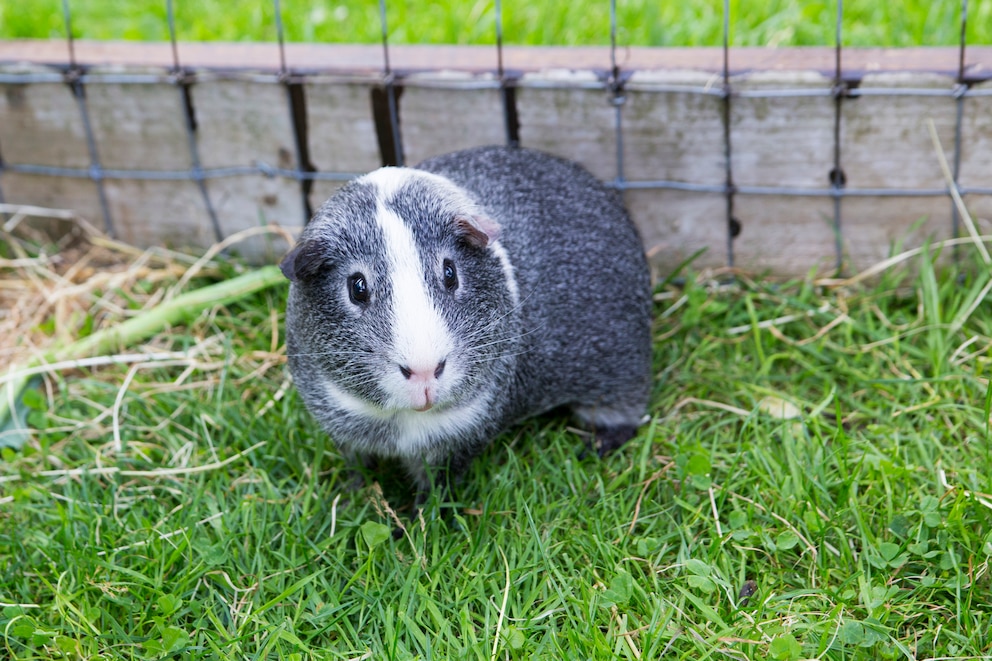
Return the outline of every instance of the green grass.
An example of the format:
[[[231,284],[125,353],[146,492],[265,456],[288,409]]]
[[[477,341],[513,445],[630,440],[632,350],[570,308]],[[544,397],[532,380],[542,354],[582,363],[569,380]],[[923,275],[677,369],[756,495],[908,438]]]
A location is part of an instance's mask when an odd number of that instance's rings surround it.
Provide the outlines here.
[[[22,451],[3,450],[0,476],[0,653],[16,659],[228,659],[491,659],[556,659],[658,658],[675,659],[960,659],[992,656],[992,580],[992,448],[989,441],[989,377],[992,307],[978,304],[992,276],[983,268],[934,271],[927,256],[913,264],[918,276],[887,274],[875,285],[824,290],[804,281],[778,285],[740,278],[731,286],[689,271],[683,286],[660,291],[656,321],[658,385],[649,423],[631,443],[605,460],[579,455],[582,440],[557,416],[534,419],[504,435],[476,462],[452,501],[431,503],[441,513],[392,540],[396,485],[350,490],[344,466],[293,390],[266,409],[284,381],[279,331],[285,291],[272,290],[201,315],[195,323],[155,339],[154,347],[184,349],[216,337],[217,344],[190,369],[177,365],[139,369],[126,389],[127,366],[63,376],[28,399],[32,437]],[[781,415],[783,400],[799,408],[798,418]],[[111,415],[119,398],[119,446]],[[753,580],[754,596],[740,597]]]
[[[961,0],[911,0],[891,4],[870,0],[850,0],[844,3],[843,40],[847,46],[878,46],[956,45],[960,38]],[[775,0],[732,0],[731,5],[731,44],[738,46],[834,45],[836,6],[834,2]],[[723,2],[653,2],[646,0],[620,0],[617,4],[620,45],[655,46],[714,46],[723,43]],[[502,4],[506,42],[524,44],[580,45],[609,43],[609,0],[562,1],[505,0]],[[495,42],[494,2],[450,0],[428,3],[407,0],[388,0],[390,37],[396,43],[454,43],[491,44]],[[381,38],[378,2],[368,0],[323,1],[281,0],[282,16],[289,41],[378,43]],[[224,0],[175,1],[178,38],[185,40],[274,40],[276,35],[272,0],[232,3]],[[164,40],[168,38],[165,0],[70,0],[75,36],[94,39]],[[0,3],[0,38],[54,38],[65,37],[60,0]],[[992,44],[992,0],[969,1],[968,43]]]

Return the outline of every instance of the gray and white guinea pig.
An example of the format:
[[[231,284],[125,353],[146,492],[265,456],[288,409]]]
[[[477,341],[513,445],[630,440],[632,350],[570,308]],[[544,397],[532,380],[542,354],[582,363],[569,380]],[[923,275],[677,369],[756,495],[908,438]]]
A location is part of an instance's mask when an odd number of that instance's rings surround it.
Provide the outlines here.
[[[401,461],[419,493],[459,473],[500,432],[521,419],[564,406],[595,433],[600,454],[618,447],[635,434],[646,411],[652,385],[651,281],[642,243],[616,192],[607,188],[579,165],[541,152],[512,147],[485,147],[434,157],[413,168],[384,167],[350,182],[321,207],[279,266],[291,283],[286,315],[287,352],[290,371],[307,407],[351,462],[390,456]]]

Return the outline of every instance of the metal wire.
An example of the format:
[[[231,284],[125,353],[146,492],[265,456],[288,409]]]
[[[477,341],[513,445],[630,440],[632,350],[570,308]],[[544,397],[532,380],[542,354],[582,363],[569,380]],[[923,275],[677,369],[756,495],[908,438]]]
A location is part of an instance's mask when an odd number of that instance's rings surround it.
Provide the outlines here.
[[[76,62],[74,40],[71,24],[71,13],[69,5],[69,0],[62,0],[63,21],[66,34],[66,38],[69,58],[69,65],[71,69],[76,69]]]
[[[285,32],[282,17],[280,0],[273,0],[273,7],[279,56],[279,81],[284,87],[285,97],[294,135],[295,159],[295,170],[294,177],[300,184],[300,194],[303,224],[309,223],[312,213],[310,198],[312,180],[302,176],[304,172],[311,169],[307,139],[305,121],[297,118],[305,115],[305,103],[303,87],[297,84],[287,67],[285,48]]]
[[[833,213],[835,261],[835,271],[840,272],[843,266],[843,248],[842,197],[836,193],[843,189],[846,183],[846,177],[842,169],[841,152],[842,105],[846,96],[847,88],[843,81],[842,50],[843,0],[837,0],[835,32],[835,70],[833,84],[834,100],[833,161],[833,167],[829,178],[831,187],[835,194],[833,198]]]
[[[949,195],[946,188],[907,189],[899,188],[807,188],[780,186],[763,186],[735,185],[732,190],[736,193],[757,196],[783,196],[828,198],[837,197],[937,197]],[[201,173],[204,180],[246,176],[278,177],[298,181],[349,181],[365,173],[358,172],[308,172],[276,167],[263,162],[257,162],[250,166],[203,168]],[[672,180],[625,180],[620,183],[614,181],[607,184],[621,190],[669,190],[700,193],[727,194],[731,190],[724,184],[701,184]],[[189,169],[161,170],[101,169],[100,176],[104,179],[159,181],[180,181],[193,179]],[[92,178],[92,170],[88,168],[59,167],[25,164],[8,164],[4,166],[7,171],[27,174],[71,178]],[[960,195],[992,195],[992,187],[973,187],[959,187]]]
[[[735,191],[733,173],[731,111],[731,104],[732,92],[730,82],[729,51],[730,9],[730,0],[724,0],[723,6],[722,79],[722,110],[725,166],[725,187],[727,240],[726,238],[727,261],[728,266],[733,267],[735,263],[734,256],[734,239],[741,229],[739,221],[734,217]]]
[[[954,184],[956,187],[959,181],[961,158],[962,129],[965,98],[965,92],[956,96],[956,106],[954,144],[953,169],[952,175]],[[967,16],[968,0],[962,0],[960,40],[959,47],[959,62],[957,79],[958,87],[967,90],[967,85],[964,80],[966,60],[967,34]],[[960,233],[960,225],[961,221],[957,205],[951,200],[952,237],[957,237]],[[960,247],[954,246],[955,258],[959,255]]]
[[[276,85],[285,84],[286,79],[311,85],[385,84],[386,77],[382,74],[372,76],[358,73],[354,75],[287,71],[283,74],[203,69],[183,72],[189,82],[198,84],[219,81],[234,81]],[[992,96],[992,88],[977,88],[967,81],[947,88],[927,88],[849,87],[844,91],[847,98],[870,97],[912,97],[978,98]],[[168,72],[160,74],[148,73],[139,74],[102,72],[90,73],[83,71],[77,75],[79,81],[87,86],[106,84],[162,85],[174,82],[174,75]],[[660,93],[682,93],[723,98],[728,92],[720,86],[685,85],[645,82],[623,75],[624,90]],[[467,91],[501,88],[501,81],[494,79],[455,78],[449,79],[403,78],[404,87],[434,88]],[[787,98],[830,97],[836,93],[830,86],[819,88],[732,89],[730,93],[734,98]],[[610,90],[609,80],[564,81],[532,78],[515,80],[508,77],[507,85],[520,88],[561,89]],[[0,84],[62,83],[69,69],[60,72],[0,73]],[[399,74],[390,74],[396,80]]]
[[[614,123],[616,150],[616,174],[615,185],[621,189],[625,180],[624,155],[624,145],[622,125],[622,112],[626,99],[624,94],[623,83],[616,57],[617,43],[617,11],[616,0],[610,0],[610,77],[608,84],[611,94],[610,101],[614,108]]]
[[[392,132],[395,163],[401,167],[405,161],[400,126],[397,92],[395,83],[396,79],[392,71],[390,60],[386,0],[379,0],[381,30],[384,64],[384,74],[383,79],[387,98],[390,126]]]
[[[94,182],[104,223],[104,231],[111,236],[116,236],[115,229],[105,189],[100,159],[86,101],[84,84],[81,79],[81,70],[78,66],[75,55],[74,39],[72,29],[71,13],[68,0],[63,0],[62,5],[63,14],[69,58],[69,67],[63,74],[63,81],[69,85],[79,112],[84,132],[90,164],[88,172],[89,177]],[[8,170],[11,165],[6,164]]]
[[[502,4],[500,0],[496,0],[494,5],[497,55],[497,84],[500,91],[506,144],[510,146],[519,146],[519,140],[517,124],[516,99],[515,90],[507,76],[504,66],[503,41],[504,41]]]
[[[189,174],[191,179],[195,182],[208,215],[217,242],[223,241],[224,237],[218,216],[211,199],[201,165],[196,129],[193,105],[190,89],[180,64],[175,23],[174,9],[172,0],[167,0],[167,11],[169,35],[173,58],[173,81],[180,93],[183,104],[183,111],[184,124],[191,164]]]

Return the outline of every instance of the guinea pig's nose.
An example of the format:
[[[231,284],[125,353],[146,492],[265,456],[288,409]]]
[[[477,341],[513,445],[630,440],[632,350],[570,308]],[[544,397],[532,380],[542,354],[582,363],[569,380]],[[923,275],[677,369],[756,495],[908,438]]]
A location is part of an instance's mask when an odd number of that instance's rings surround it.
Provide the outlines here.
[[[441,360],[433,369],[429,367],[425,368],[412,368],[408,366],[399,365],[399,369],[403,376],[408,380],[421,381],[426,382],[440,377],[444,371],[446,364],[446,360]]]

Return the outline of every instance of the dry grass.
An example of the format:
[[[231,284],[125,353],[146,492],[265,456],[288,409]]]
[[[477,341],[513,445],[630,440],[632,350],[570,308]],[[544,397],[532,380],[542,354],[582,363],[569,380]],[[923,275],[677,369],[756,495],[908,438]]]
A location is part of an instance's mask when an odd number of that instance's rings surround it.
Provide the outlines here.
[[[0,213],[8,216],[0,235],[16,256],[13,260],[0,258],[0,364],[22,365],[57,346],[64,346],[84,335],[148,310],[161,303],[166,292],[159,284],[173,283],[196,261],[195,257],[159,248],[141,250],[109,238],[83,219],[68,211],[16,205],[0,205]],[[217,265],[213,263],[204,275],[218,275]]]
[[[160,248],[141,250],[107,237],[83,219],[67,211],[4,204],[0,211],[9,215],[1,230],[13,257],[0,260],[0,358],[7,368],[0,378],[6,408],[0,407],[0,422],[20,406],[16,401],[28,378],[38,375],[45,376],[45,389],[51,402],[55,386],[49,375],[121,364],[129,367],[112,407],[106,408],[93,422],[110,417],[115,450],[121,447],[120,406],[134,378],[142,370],[183,367],[172,383],[144,386],[150,393],[194,389],[205,385],[190,380],[191,375],[218,372],[225,366],[221,337],[202,335],[184,336],[181,350],[172,350],[176,340],[169,331],[171,321],[185,316],[182,303],[191,299],[179,296],[194,278],[216,281],[232,274],[214,259],[220,252],[241,241],[263,233],[276,233],[291,241],[287,232],[273,225],[243,231],[214,246],[199,258]],[[272,341],[268,352],[253,352],[251,358],[260,361],[247,378],[258,376],[284,363],[275,309],[271,316]],[[0,444],[20,444],[25,428],[19,423],[5,440],[0,434]],[[147,321],[171,306],[175,313],[153,322]],[[206,297],[207,307],[225,302],[219,290],[216,298]],[[275,396],[280,399],[290,384],[286,381]],[[142,319],[137,332],[130,331]],[[120,350],[101,353],[107,348]]]

